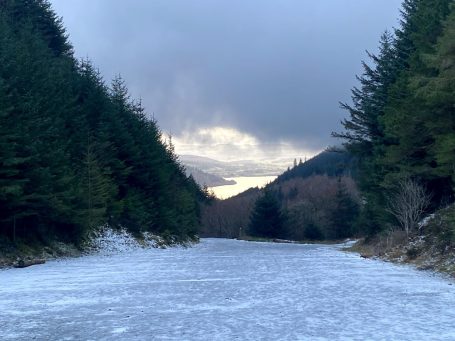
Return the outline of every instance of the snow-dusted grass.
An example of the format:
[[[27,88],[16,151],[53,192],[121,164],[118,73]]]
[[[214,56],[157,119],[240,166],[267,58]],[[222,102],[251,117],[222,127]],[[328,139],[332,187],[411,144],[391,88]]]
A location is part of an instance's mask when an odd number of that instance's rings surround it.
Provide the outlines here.
[[[156,247],[164,242],[160,237],[143,232],[141,241],[133,236],[132,234],[125,229],[113,229],[107,226],[101,228],[91,237],[89,243],[85,246],[87,254],[95,252],[101,255],[107,255],[119,253],[126,253],[147,247]]]
[[[450,281],[440,276],[370,259],[364,259],[355,254],[338,251],[340,246],[289,244],[253,243],[243,241],[207,239],[191,248],[146,249],[134,246],[74,259],[51,261],[46,264],[23,269],[0,270],[0,339],[5,340],[290,340],[455,340],[455,288]]]

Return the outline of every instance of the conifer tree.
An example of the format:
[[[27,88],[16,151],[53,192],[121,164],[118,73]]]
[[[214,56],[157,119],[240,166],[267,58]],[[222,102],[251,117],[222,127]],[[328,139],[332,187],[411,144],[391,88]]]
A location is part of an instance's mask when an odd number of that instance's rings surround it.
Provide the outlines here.
[[[331,220],[332,224],[332,228],[328,237],[334,239],[339,239],[353,236],[355,231],[354,229],[358,216],[359,210],[359,206],[349,193],[345,185],[340,178],[338,178],[337,187],[337,191],[335,197],[335,206],[332,212]]]
[[[435,195],[434,200],[439,201],[445,188],[451,186],[446,180],[432,176],[435,160],[429,147],[434,144],[434,138],[431,133],[428,124],[435,120],[433,115],[426,113],[423,96],[416,96],[418,89],[413,86],[413,78],[431,76],[435,72],[425,61],[425,56],[434,52],[436,42],[442,31],[444,21],[448,14],[451,1],[447,0],[432,0],[430,1],[416,1],[415,10],[407,19],[397,44],[398,45],[405,39],[412,48],[408,58],[407,68],[403,70],[396,82],[391,89],[385,115],[382,120],[384,126],[387,142],[384,146],[384,152],[379,159],[379,163],[388,170],[382,181],[382,186],[387,190],[391,190],[399,179],[407,177],[415,178],[421,182]]]
[[[87,144],[83,162],[80,169],[78,190],[80,191],[79,195],[82,200],[82,206],[79,213],[80,217],[79,226],[84,229],[78,233],[83,237],[86,232],[98,227],[108,222],[108,210],[110,203],[114,200],[116,192],[109,176],[109,172],[101,166],[97,156],[96,145],[92,140],[90,134],[87,139]]]
[[[281,238],[285,236],[284,225],[285,217],[280,208],[280,204],[275,195],[271,190],[265,190],[264,196],[259,197],[255,203],[250,219],[248,230],[248,233],[253,236],[271,238]]]
[[[411,81],[411,88],[415,92],[415,96],[423,99],[423,115],[425,123],[433,142],[429,147],[429,153],[434,161],[431,171],[433,176],[446,179],[451,178],[451,183],[452,191],[455,191],[455,79],[455,6],[452,6],[451,13],[444,25],[444,31],[433,53],[427,54],[422,56],[427,68],[433,70],[431,74],[414,76]]]
[[[453,8],[450,0],[404,0],[402,8],[400,25],[395,31],[395,36],[382,35],[379,57],[371,56],[375,65],[371,69],[364,63],[364,75],[360,77],[361,87],[353,90],[353,105],[342,104],[343,108],[348,110],[350,117],[343,122],[346,132],[334,135],[345,139],[348,150],[359,158],[359,182],[365,204],[362,210],[363,221],[368,223],[365,229],[370,233],[375,233],[392,220],[386,212],[386,198],[396,182],[404,178],[413,178],[424,184],[427,189],[433,193],[434,208],[443,197],[450,197],[452,184],[447,169],[438,174],[439,164],[437,151],[445,149],[437,144],[436,131],[443,126],[448,127],[446,131],[452,131],[450,116],[450,99],[446,103],[445,115],[440,115],[436,120],[434,114],[440,111],[434,105],[432,109],[425,95],[431,92],[428,87],[421,86],[439,74],[440,69],[428,59],[435,60],[439,46],[435,45],[442,33],[444,20]],[[444,144],[451,150],[449,138]],[[448,86],[448,93],[452,92]]]
[[[121,226],[136,232],[149,231],[160,233],[164,231],[183,239],[195,236],[199,222],[199,202],[205,199],[205,195],[192,179],[187,178],[174,153],[161,142],[161,133],[156,122],[148,119],[142,104],[131,100],[124,82],[118,76],[109,90],[100,74],[88,60],[76,61],[61,21],[52,10],[48,0],[29,0],[25,1],[5,0],[0,3],[0,235],[34,239],[59,238],[76,242],[84,238],[86,233],[101,225]]]

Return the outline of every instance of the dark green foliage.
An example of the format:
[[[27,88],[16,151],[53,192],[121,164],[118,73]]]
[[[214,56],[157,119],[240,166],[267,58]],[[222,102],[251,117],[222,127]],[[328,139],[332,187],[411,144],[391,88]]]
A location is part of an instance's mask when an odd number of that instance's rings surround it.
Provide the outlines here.
[[[77,178],[80,182],[76,185],[79,193],[75,193],[75,197],[80,198],[79,206],[75,208],[75,212],[78,216],[77,224],[83,229],[78,234],[82,235],[86,232],[106,223],[107,212],[109,207],[114,199],[116,194],[116,187],[110,176],[110,171],[102,166],[100,162],[99,152],[96,144],[91,142],[90,135],[87,139],[86,151],[83,156],[81,167],[77,173]]]
[[[388,223],[385,206],[377,206],[378,201],[377,200],[378,194],[377,196],[369,197],[370,193],[367,193],[365,197],[366,203],[361,209],[356,223],[358,227],[359,232],[367,237],[372,237],[381,232]]]
[[[374,64],[371,68],[364,63],[364,75],[359,78],[362,87],[353,89],[353,105],[344,104],[343,108],[348,110],[350,117],[342,123],[347,131],[334,135],[345,139],[347,148],[359,159],[359,183],[365,204],[361,214],[363,231],[371,236],[394,222],[386,211],[388,198],[399,180],[409,178],[420,182],[432,196],[430,211],[454,200],[454,162],[455,109],[454,62],[455,58],[454,41],[454,15],[455,7],[452,0],[404,0],[400,27],[396,29],[393,36],[387,34],[382,37],[378,56],[371,56]]]
[[[279,176],[273,183],[280,183],[295,178],[306,178],[315,175],[342,176],[343,175],[354,175],[356,172],[356,161],[352,154],[347,153],[343,150],[337,151],[333,151],[327,150],[302,163],[297,164],[296,161],[293,168],[289,169]]]
[[[370,67],[367,63],[361,62],[364,70],[363,75],[357,78],[361,86],[360,88],[355,87],[352,91],[352,105],[341,103],[341,108],[348,111],[351,119],[341,122],[346,130],[344,133],[336,133],[335,136],[346,139],[348,142],[347,146],[349,150],[356,152],[362,156],[368,156],[375,152],[371,149],[375,143],[383,138],[383,132],[379,120],[384,112],[384,107],[387,100],[389,86],[393,83],[397,76],[397,72],[394,63],[393,37],[387,30],[381,37],[378,56],[368,53],[369,57],[374,62],[374,67]]]
[[[304,234],[303,239],[306,239],[316,241],[324,240],[326,238],[318,225],[311,221],[305,226],[304,230]]]
[[[262,196],[257,199],[250,217],[250,223],[248,227],[248,234],[252,236],[270,238],[282,238],[286,235],[284,229],[285,217],[281,210],[280,203],[277,198],[275,193],[270,190],[266,190]]]
[[[452,205],[437,212],[433,218],[429,222],[428,226],[425,227],[426,230],[438,238],[443,250],[445,251],[447,246],[454,247],[455,245],[455,205]]]
[[[403,29],[402,40],[406,35],[413,48],[408,57],[408,67],[400,72],[400,76],[390,90],[390,97],[383,120],[386,135],[388,140],[380,161],[389,170],[384,177],[383,184],[384,188],[391,188],[396,181],[404,176],[411,176],[417,179],[427,187],[429,191],[434,193],[435,204],[449,193],[443,193],[445,187],[451,187],[450,181],[434,174],[434,169],[438,166],[430,147],[434,142],[431,126],[436,119],[443,118],[431,109],[429,111],[425,101],[425,97],[419,95],[421,84],[416,84],[413,79],[421,77],[430,77],[435,76],[437,71],[425,62],[426,56],[434,52],[436,43],[443,31],[443,22],[449,12],[450,1],[433,0],[435,1],[417,1],[415,12],[407,19],[407,24]],[[452,114],[448,112],[444,116],[448,117]],[[396,43],[400,45],[400,40]]]
[[[156,123],[148,118],[140,104],[130,99],[126,87],[120,77],[116,78],[109,89],[89,61],[75,61],[62,24],[45,0],[0,0],[0,236],[45,239],[54,237],[77,242],[84,238],[90,230],[104,224],[126,228],[136,232],[168,233],[184,239],[196,235],[199,222],[198,202],[205,199],[205,195],[191,179],[187,178],[171,147],[161,142],[161,133]]]
[[[329,239],[340,239],[350,237],[355,235],[354,226],[359,214],[359,206],[348,191],[344,183],[343,183],[339,177],[337,185],[337,191],[335,197],[334,208],[331,214],[331,220],[332,227],[330,230]]]
[[[455,183],[454,157],[455,153],[455,76],[455,11],[453,10],[445,23],[443,33],[433,53],[423,55],[422,58],[427,68],[433,70],[432,74],[414,76],[411,80],[411,87],[415,92],[415,96],[423,99],[422,108],[422,115],[425,119],[425,125],[433,143],[429,147],[428,153],[431,155],[433,162],[432,172],[436,177],[451,180],[452,190]]]

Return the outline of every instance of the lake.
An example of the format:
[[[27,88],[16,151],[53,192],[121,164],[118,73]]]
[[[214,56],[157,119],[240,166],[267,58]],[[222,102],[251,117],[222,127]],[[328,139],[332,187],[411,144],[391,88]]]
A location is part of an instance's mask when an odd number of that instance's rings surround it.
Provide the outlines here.
[[[233,185],[220,186],[208,188],[213,191],[216,196],[220,199],[226,199],[230,197],[234,196],[250,188],[255,187],[264,187],[268,183],[274,181],[278,176],[256,176],[252,177],[242,177],[226,178],[226,180],[235,180],[237,184]]]

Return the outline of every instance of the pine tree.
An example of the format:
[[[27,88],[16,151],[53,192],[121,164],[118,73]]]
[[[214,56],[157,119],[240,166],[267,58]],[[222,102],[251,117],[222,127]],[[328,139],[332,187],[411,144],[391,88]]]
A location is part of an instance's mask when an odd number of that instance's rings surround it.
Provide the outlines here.
[[[340,103],[342,109],[348,111],[350,117],[341,122],[346,131],[342,133],[332,133],[336,137],[341,138],[346,140],[345,145],[351,150],[362,156],[371,156],[373,152],[373,145],[384,136],[378,119],[383,115],[390,85],[393,83],[396,77],[396,71],[394,67],[395,58],[393,44],[393,37],[387,30],[381,37],[378,57],[368,52],[368,55],[375,65],[371,67],[365,62],[361,62],[364,70],[363,75],[357,78],[361,86],[360,88],[354,87],[352,91],[352,98],[353,106],[346,103]]]
[[[348,111],[350,117],[342,122],[346,132],[333,134],[334,136],[345,140],[345,145],[349,153],[353,154],[357,158],[358,172],[357,179],[365,201],[365,206],[362,214],[375,212],[371,219],[364,219],[369,223],[364,225],[364,230],[377,230],[377,226],[383,226],[387,216],[381,208],[386,204],[381,185],[386,169],[377,162],[384,152],[385,136],[382,120],[388,101],[390,89],[398,77],[400,71],[397,67],[397,56],[395,46],[394,36],[387,31],[381,37],[378,56],[368,53],[374,65],[370,67],[366,62],[362,63],[364,71],[362,76],[358,77],[361,87],[352,89],[352,99],[353,105],[342,103],[341,108]]]
[[[3,210],[0,210],[0,231],[10,236],[15,240],[15,234],[16,220],[27,214],[26,209],[28,197],[24,196],[24,188],[28,180],[21,175],[21,170],[27,164],[28,158],[20,156],[18,146],[21,142],[20,132],[13,115],[13,107],[8,100],[9,97],[6,88],[5,82],[0,77],[0,206]],[[1,230],[2,226],[4,231]]]
[[[88,60],[76,61],[61,21],[52,10],[47,0],[32,0],[20,1],[8,0],[0,3],[0,235],[30,239],[58,238],[75,242],[83,239],[86,233],[100,225],[123,226],[133,231],[152,231],[158,233],[166,231],[183,239],[196,235],[199,222],[199,202],[205,200],[205,195],[192,179],[187,178],[174,152],[161,142],[161,133],[155,121],[148,119],[140,102],[132,101],[121,78],[113,79],[112,90],[108,88],[99,73]]]
[[[78,175],[79,180],[78,191],[78,196],[81,200],[81,206],[78,212],[78,225],[81,227],[77,234],[83,239],[86,233],[104,224],[109,221],[108,216],[108,210],[112,201],[114,201],[116,193],[115,188],[110,177],[109,171],[103,168],[98,159],[97,152],[97,146],[90,134],[87,138],[86,150],[81,168]]]
[[[358,217],[359,209],[359,205],[351,196],[341,178],[338,178],[337,187],[337,191],[335,197],[335,206],[332,212],[331,218],[332,226],[330,233],[328,237],[332,239],[338,239],[352,237],[355,232],[354,227]]]
[[[434,71],[426,75],[420,75],[414,76],[411,80],[411,88],[415,93],[415,97],[422,98],[422,115],[425,121],[425,125],[431,138],[432,142],[428,149],[431,160],[431,174],[433,177],[445,179],[444,183],[454,191],[455,181],[455,62],[455,6],[452,6],[451,13],[444,25],[444,31],[433,53],[423,55],[422,58],[427,68]]]
[[[436,41],[442,32],[444,20],[450,11],[450,0],[405,0],[402,7],[400,27],[394,31],[395,37],[385,33],[381,39],[379,57],[371,56],[375,66],[371,68],[364,63],[364,75],[360,77],[361,87],[353,90],[353,105],[341,104],[349,113],[351,117],[343,122],[346,132],[334,135],[345,139],[348,150],[359,159],[359,182],[365,204],[361,214],[361,218],[368,233],[374,233],[391,221],[391,217],[385,212],[387,195],[399,179],[410,177],[421,181],[431,192],[436,193],[435,201],[440,200],[451,186],[451,182],[447,181],[447,170],[444,177],[437,175],[438,163],[436,150],[444,150],[436,146],[436,135],[434,128],[439,120],[435,120],[433,114],[437,109],[427,109],[427,101],[421,90],[422,80],[434,77],[438,72],[436,66],[426,62],[428,55],[433,55]],[[451,122],[449,118],[443,125],[450,126]],[[450,145],[450,139],[443,144]]]
[[[447,181],[433,175],[433,169],[436,165],[435,159],[431,152],[431,147],[434,143],[434,138],[429,127],[434,118],[426,113],[424,100],[423,96],[416,96],[418,89],[413,86],[413,78],[431,76],[436,72],[425,61],[425,56],[434,52],[436,42],[442,32],[444,20],[449,12],[451,0],[433,0],[431,1],[416,1],[416,9],[408,18],[402,30],[401,39],[396,43],[400,46],[401,40],[406,40],[410,50],[408,58],[407,68],[401,72],[399,77],[391,90],[385,114],[382,120],[384,127],[387,142],[384,146],[384,152],[379,159],[379,164],[386,168],[387,172],[382,181],[383,189],[390,191],[396,182],[407,177],[415,178],[421,182],[435,195],[434,200],[439,201],[445,188],[450,186]]]
[[[284,225],[285,217],[280,208],[280,204],[275,195],[271,190],[266,190],[263,196],[259,197],[255,203],[250,219],[248,230],[247,232],[253,236],[271,238],[281,238],[285,236]]]

